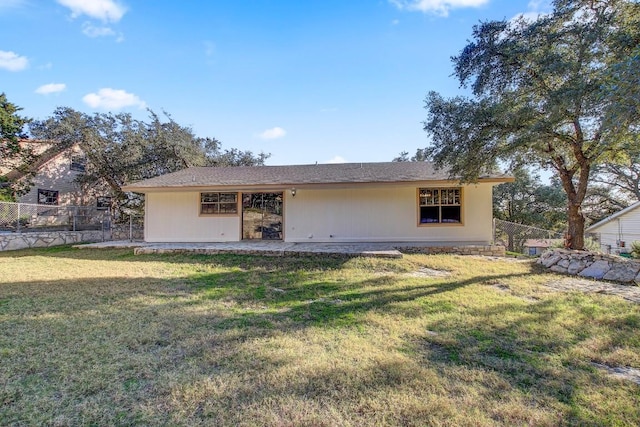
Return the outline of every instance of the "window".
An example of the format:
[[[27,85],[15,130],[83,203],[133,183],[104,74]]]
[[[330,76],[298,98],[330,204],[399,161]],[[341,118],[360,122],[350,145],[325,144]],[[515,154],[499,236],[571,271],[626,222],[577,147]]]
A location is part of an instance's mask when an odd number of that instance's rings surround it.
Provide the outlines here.
[[[98,196],[97,199],[96,206],[97,210],[108,210],[111,206],[111,202],[112,198],[109,196]]]
[[[71,157],[71,161],[70,170],[72,171],[85,172],[86,168],[86,157],[85,157],[81,155],[74,155]]]
[[[461,188],[420,188],[418,192],[419,196],[419,225],[436,224],[459,224],[462,222],[461,209]]]
[[[238,214],[238,197],[237,193],[230,193],[208,192],[206,193],[201,193],[200,202],[200,214],[205,215]]]
[[[59,192],[54,190],[46,190],[38,189],[38,204],[47,205],[58,205],[58,198]]]

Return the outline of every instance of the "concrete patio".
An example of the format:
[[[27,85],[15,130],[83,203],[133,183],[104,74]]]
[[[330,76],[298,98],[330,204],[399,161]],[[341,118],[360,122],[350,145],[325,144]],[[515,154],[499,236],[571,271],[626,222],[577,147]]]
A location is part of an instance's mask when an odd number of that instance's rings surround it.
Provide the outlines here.
[[[456,243],[434,242],[372,242],[350,243],[295,243],[279,241],[251,241],[208,243],[151,243],[136,241],[109,241],[73,246],[82,249],[111,249],[132,248],[135,255],[167,253],[218,254],[243,254],[273,256],[305,256],[319,254],[342,256],[354,256],[392,258],[401,258],[403,253],[424,253],[428,254],[443,253],[470,255],[505,256],[505,250],[503,246],[496,246],[465,242]]]

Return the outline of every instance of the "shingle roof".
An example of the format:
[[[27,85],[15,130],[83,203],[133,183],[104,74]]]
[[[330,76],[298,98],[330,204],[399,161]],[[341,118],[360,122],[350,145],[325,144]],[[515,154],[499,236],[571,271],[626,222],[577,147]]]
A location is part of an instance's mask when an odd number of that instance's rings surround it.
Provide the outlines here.
[[[431,162],[386,162],[382,163],[352,163],[305,165],[275,166],[204,167],[193,167],[127,185],[122,190],[144,192],[148,190],[164,188],[208,187],[278,186],[284,186],[324,184],[381,183],[428,181],[445,181],[450,179],[448,170],[436,170]],[[483,177],[479,180],[510,181],[511,177],[501,174]]]

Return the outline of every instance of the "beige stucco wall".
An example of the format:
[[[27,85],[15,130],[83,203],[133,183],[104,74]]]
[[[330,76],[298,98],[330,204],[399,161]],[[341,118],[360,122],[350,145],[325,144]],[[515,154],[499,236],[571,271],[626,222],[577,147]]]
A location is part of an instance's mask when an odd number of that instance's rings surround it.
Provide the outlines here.
[[[174,192],[170,193],[147,193],[145,199],[145,241],[150,242],[213,242],[236,241],[240,240],[240,215],[217,217],[199,215],[199,192],[187,192],[183,193]]]
[[[330,188],[320,189],[298,188],[296,197],[292,197],[288,190],[284,190],[284,240],[291,242],[403,241],[476,243],[481,244],[492,242],[492,184],[487,183],[463,187],[463,225],[436,225],[418,226],[417,188],[427,186],[426,184],[368,186],[356,188]],[[240,240],[241,216],[219,217],[199,217],[199,191],[146,193],[145,240],[151,242],[216,242]]]
[[[417,188],[429,186],[424,183],[400,186],[380,186],[376,187],[311,190],[299,189],[295,198],[287,197],[285,205],[285,240],[293,242],[405,241],[488,243],[492,241],[492,184],[484,184],[463,187],[463,225],[446,225],[432,224],[418,227]]]

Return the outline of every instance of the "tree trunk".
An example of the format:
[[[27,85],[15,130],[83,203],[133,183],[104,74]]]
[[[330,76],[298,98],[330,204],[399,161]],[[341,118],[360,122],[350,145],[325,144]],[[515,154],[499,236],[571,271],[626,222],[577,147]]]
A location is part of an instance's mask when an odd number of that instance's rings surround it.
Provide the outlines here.
[[[584,233],[585,219],[582,213],[580,204],[574,204],[570,203],[568,207],[567,218],[568,216],[568,229],[565,242],[565,248],[580,250],[584,249]]]

